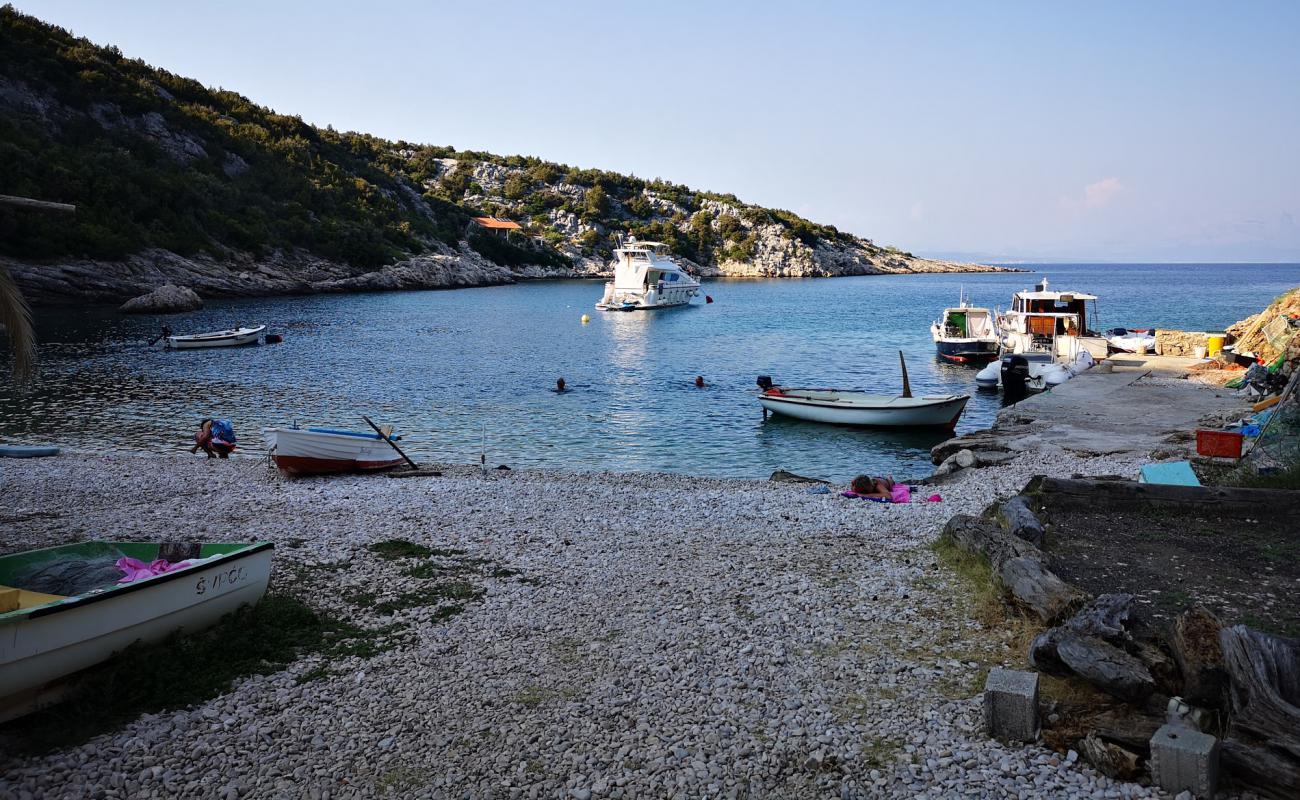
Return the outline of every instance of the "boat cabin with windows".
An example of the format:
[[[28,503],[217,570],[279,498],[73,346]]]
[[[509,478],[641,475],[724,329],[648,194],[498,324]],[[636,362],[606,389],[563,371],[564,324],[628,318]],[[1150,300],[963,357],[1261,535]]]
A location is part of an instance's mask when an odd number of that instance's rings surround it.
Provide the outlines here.
[[[1089,327],[1090,320],[1096,320],[1096,296],[1077,292],[1050,291],[1045,277],[1033,290],[1023,290],[1014,294],[1011,307],[1000,319],[999,326],[1003,333],[1003,349],[1010,353],[1046,352],[1057,358],[1073,360],[1081,350],[1086,350],[1096,358],[1103,358],[1107,355],[1106,339]]]
[[[607,310],[633,310],[684,305],[697,295],[701,283],[665,254],[666,245],[658,242],[632,241],[614,251],[614,279],[606,284],[604,295],[596,308]]]

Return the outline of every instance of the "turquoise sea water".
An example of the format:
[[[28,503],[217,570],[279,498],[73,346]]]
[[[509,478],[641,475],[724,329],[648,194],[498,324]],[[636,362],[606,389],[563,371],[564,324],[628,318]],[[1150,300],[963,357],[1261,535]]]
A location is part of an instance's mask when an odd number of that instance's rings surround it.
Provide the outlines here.
[[[203,415],[233,419],[244,455],[262,453],[261,428],[292,423],[362,428],[361,414],[396,424],[413,456],[442,461],[477,464],[484,449],[487,463],[583,470],[658,471],[737,477],[764,477],[779,468],[841,481],[863,472],[915,475],[929,471],[928,448],[943,436],[848,429],[763,417],[754,396],[754,377],[767,373],[783,383],[895,392],[900,388],[898,350],[905,352],[914,389],[926,393],[970,393],[972,400],[957,430],[987,426],[1001,404],[997,396],[974,392],[973,370],[939,363],[927,327],[944,306],[955,305],[960,287],[975,304],[1006,307],[1012,293],[1047,275],[1053,288],[1099,294],[1100,326],[1220,328],[1257,311],[1286,289],[1300,285],[1300,265],[1054,265],[1026,274],[884,276],[801,280],[719,280],[704,284],[716,303],[652,313],[597,312],[593,307],[602,290],[598,282],[566,281],[465,290],[215,301],[199,312],[165,318],[178,334],[263,322],[287,337],[283,344],[231,349],[169,352],[147,344],[164,318],[121,316],[111,309],[37,309],[43,369],[37,385],[21,395],[0,386],[0,436],[133,451],[183,451]],[[551,390],[560,375],[571,389],[560,396]],[[708,382],[703,390],[691,383],[698,373]]]

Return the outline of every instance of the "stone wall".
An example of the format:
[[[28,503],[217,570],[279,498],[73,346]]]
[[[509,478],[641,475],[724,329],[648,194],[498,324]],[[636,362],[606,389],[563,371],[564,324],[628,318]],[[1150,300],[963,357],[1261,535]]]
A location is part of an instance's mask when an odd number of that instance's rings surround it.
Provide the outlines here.
[[[1206,348],[1208,337],[1207,332],[1200,332],[1165,329],[1156,329],[1155,334],[1156,339],[1155,348],[1156,354],[1171,356],[1185,356],[1192,357],[1196,355],[1196,348]]]

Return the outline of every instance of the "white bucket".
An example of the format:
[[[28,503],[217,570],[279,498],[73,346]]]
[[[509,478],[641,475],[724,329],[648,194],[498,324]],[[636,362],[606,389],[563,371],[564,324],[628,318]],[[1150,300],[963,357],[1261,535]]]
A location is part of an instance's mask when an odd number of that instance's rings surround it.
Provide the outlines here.
[[[1195,346],[1194,349],[1194,357],[1197,359],[1202,359],[1206,358],[1207,350],[1206,346]]]

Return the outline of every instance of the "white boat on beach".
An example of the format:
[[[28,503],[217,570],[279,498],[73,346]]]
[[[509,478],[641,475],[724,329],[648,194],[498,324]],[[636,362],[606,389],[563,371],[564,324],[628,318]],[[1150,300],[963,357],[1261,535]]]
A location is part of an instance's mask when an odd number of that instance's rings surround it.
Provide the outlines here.
[[[155,642],[180,629],[194,633],[242,606],[259,602],[269,582],[273,545],[269,543],[206,543],[199,546],[197,557],[167,571],[127,583],[118,582],[126,573],[114,567],[117,558],[128,557],[148,564],[158,558],[161,546],[156,542],[110,542],[94,541],[18,553],[0,558],[0,722],[22,715],[59,698],[59,680],[104,660],[138,641]],[[82,584],[64,594],[48,594],[51,571],[63,585]]]
[[[164,335],[164,343],[167,348],[176,349],[189,349],[236,346],[255,344],[266,327],[265,324],[253,327],[242,327],[235,329],[188,335]]]
[[[279,469],[290,475],[325,474],[388,469],[402,463],[403,457],[376,432],[357,432],[325,428],[268,428],[265,433],[271,449],[271,456]]]
[[[699,292],[700,282],[664,253],[665,245],[657,242],[632,241],[614,251],[614,280],[606,283],[603,297],[596,305],[596,309],[629,311],[672,307],[688,304]]]

